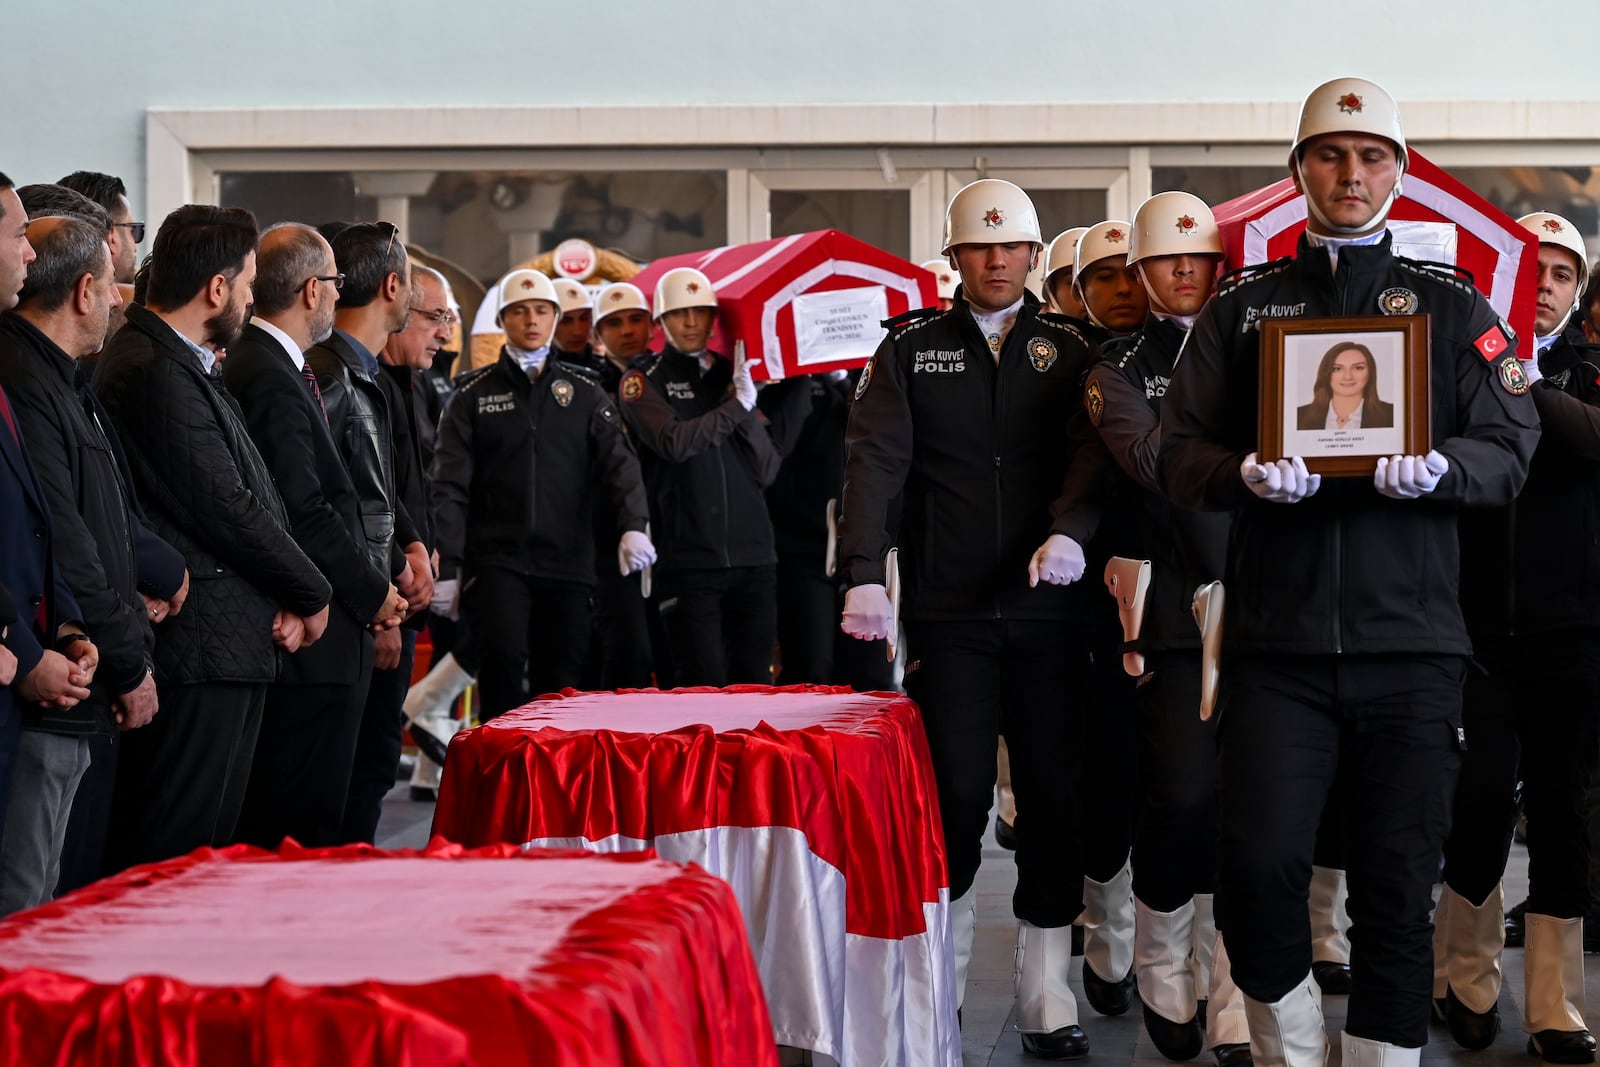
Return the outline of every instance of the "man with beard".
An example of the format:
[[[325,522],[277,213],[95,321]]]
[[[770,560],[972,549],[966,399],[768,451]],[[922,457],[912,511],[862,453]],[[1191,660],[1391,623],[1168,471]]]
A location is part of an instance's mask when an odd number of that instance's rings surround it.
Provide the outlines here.
[[[406,617],[426,607],[432,596],[433,574],[429,552],[397,492],[393,416],[379,378],[378,356],[392,334],[404,329],[410,312],[410,269],[406,250],[393,224],[379,222],[345,226],[330,239],[338,271],[345,276],[331,336],[306,352],[306,358],[317,374],[330,429],[357,493],[369,563],[394,580],[406,602],[400,609]],[[391,782],[399,760],[398,713],[385,694],[375,700],[369,690],[356,747],[355,766],[384,762]],[[353,810],[348,795],[341,839],[372,841],[382,796]],[[403,643],[388,623],[379,625],[374,670],[393,671],[400,665]],[[386,720],[396,719],[392,732]]]
[[[327,623],[330,586],[287,532],[288,516],[266,465],[249,438],[244,419],[215,366],[216,350],[235,343],[246,319],[255,272],[257,228],[249,211],[187,204],[168,216],[154,242],[144,306],[134,305],[96,370],[95,387],[116,425],[137,487],[156,532],[183,553],[195,578],[184,612],[158,624],[154,663],[161,713],[149,727],[127,734],[118,774],[106,863],[113,869],[177,856],[200,846],[227,844],[233,837],[267,694],[279,671],[276,645],[290,652],[320,637]]]
[[[338,843],[358,732],[373,667],[374,643],[368,626],[392,623],[403,611],[403,601],[384,573],[369,562],[357,495],[327,427],[314,374],[302,353],[331,334],[341,282],[330,245],[313,229],[291,222],[271,228],[263,235],[258,256],[254,317],[223,363],[223,379],[243,411],[249,432],[280,492],[295,541],[329,581],[333,591],[327,634],[320,641],[287,657],[280,677],[269,693],[236,837],[241,841],[273,849],[288,835],[309,847]]]

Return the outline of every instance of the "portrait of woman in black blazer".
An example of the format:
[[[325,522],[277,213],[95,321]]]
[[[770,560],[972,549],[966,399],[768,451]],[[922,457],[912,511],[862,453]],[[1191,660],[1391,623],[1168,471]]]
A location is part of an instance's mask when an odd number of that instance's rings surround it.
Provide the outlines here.
[[[1394,428],[1394,408],[1392,403],[1381,400],[1378,395],[1376,362],[1370,349],[1361,343],[1346,341],[1334,344],[1321,359],[1315,380],[1312,402],[1297,407],[1297,428],[1301,431]]]

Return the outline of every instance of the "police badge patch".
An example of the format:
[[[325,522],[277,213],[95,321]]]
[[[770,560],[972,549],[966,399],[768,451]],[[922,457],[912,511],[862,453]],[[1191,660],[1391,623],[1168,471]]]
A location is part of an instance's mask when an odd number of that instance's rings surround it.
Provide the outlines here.
[[[1391,288],[1382,292],[1378,299],[1379,308],[1383,314],[1392,316],[1409,315],[1415,312],[1417,305],[1418,299],[1415,293],[1408,289],[1402,288]]]
[[[553,382],[551,389],[553,395],[559,405],[565,407],[569,405],[573,397],[574,391],[572,384],[565,379],[558,379]]]
[[[1057,359],[1058,355],[1056,347],[1049,339],[1037,337],[1028,342],[1028,351],[1031,364],[1038,371],[1042,373],[1048,371]]]
[[[1506,356],[1499,365],[1499,377],[1502,387],[1510,394],[1519,396],[1527,393],[1530,387],[1530,383],[1520,360],[1513,356]]]
[[[866,391],[870,383],[875,362],[875,356],[869,359],[862,369],[861,375],[856,386],[854,396],[856,400],[860,400]]]
[[[1086,391],[1085,404],[1092,423],[1095,427],[1099,427],[1104,412],[1104,401],[1102,389],[1098,379],[1089,381]]]
[[[638,400],[644,393],[644,375],[638,371],[632,371],[623,378],[620,384],[619,392],[623,400],[631,403]]]

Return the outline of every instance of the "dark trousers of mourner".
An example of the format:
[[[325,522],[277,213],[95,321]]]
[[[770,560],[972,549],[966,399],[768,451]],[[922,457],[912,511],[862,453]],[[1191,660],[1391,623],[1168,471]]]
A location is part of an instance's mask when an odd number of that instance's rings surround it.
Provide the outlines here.
[[[1199,652],[1173,651],[1150,654],[1146,663],[1147,674],[1136,691],[1139,781],[1139,794],[1133,844],[1133,884],[1136,897],[1152,910],[1165,913],[1175,911],[1196,895],[1215,892],[1217,776],[1216,715],[1206,722],[1199,718],[1201,663]]]
[[[1477,656],[1482,669],[1470,671],[1465,691],[1464,723],[1467,749],[1455,798],[1454,822],[1445,850],[1444,880],[1457,894],[1480,906],[1503,877],[1516,819],[1515,792],[1520,773],[1523,809],[1527,817],[1529,913],[1566,919],[1584,916],[1588,899],[1589,838],[1586,794],[1600,755],[1600,634],[1564,633],[1498,643]]]
[[[1129,861],[1133,842],[1140,776],[1136,679],[1125,672],[1121,650],[1122,634],[1115,615],[1107,611],[1105,619],[1097,621],[1090,633],[1090,653],[1093,661],[1092,697],[1083,701],[1082,740],[1078,748],[1077,779],[1080,808],[1077,831],[1084,875],[1098,882],[1111,882]]]
[[[671,645],[676,673],[676,686],[723,686],[736,683],[771,684],[772,657],[777,627],[775,566],[656,571],[654,597]]]
[[[1399,655],[1391,656],[1240,656],[1225,663],[1220,733],[1219,872],[1215,911],[1232,959],[1233,977],[1244,994],[1260,1002],[1276,1002],[1307,977],[1312,960],[1307,902],[1313,855],[1327,797],[1337,787],[1345,804],[1352,982],[1345,1030],[1353,1035],[1410,1048],[1426,1044],[1432,978],[1431,907],[1461,756],[1461,718],[1464,657]]]
[[[403,745],[403,705],[410,686],[415,656],[417,630],[402,629],[400,663],[393,669],[373,670],[363,710],[360,715],[339,836],[340,843],[374,843],[384,797],[395,786]]]
[[[266,685],[223,683],[158,685],[159,713],[145,726],[123,734],[107,844],[106,869],[109,874],[137,864],[170,859],[202,846],[221,846],[232,842],[246,791],[268,690]]]
[[[591,634],[591,590],[586,586],[554,583],[501,568],[474,568],[472,584],[463,596],[463,607],[478,654],[478,683],[482,721],[494,718],[537,697],[579,685]]]
[[[885,640],[863,642],[843,634],[840,627],[843,598],[838,579],[826,575],[822,568],[780,560],[776,569],[777,637],[781,660],[780,684],[843,684],[860,691],[887,690],[893,688],[893,664],[887,657]]]
[[[269,690],[244,802],[235,836],[237,840],[273,850],[288,836],[311,848],[341,844],[341,828],[362,712],[373,670],[373,644],[368,638],[352,643],[352,653],[360,656],[359,673],[355,685],[275,685]]]
[[[1045,929],[1069,925],[1081,912],[1082,865],[1072,842],[1077,801],[1068,767],[1081,734],[1079,700],[1090,684],[1091,664],[1079,633],[1067,624],[1041,621],[906,621],[906,691],[920,707],[931,752],[949,866],[950,897],[959,899],[972,887],[980,862],[996,778],[995,754],[1002,731],[1007,738],[1018,811],[1017,883],[1012,903],[1015,917]]]

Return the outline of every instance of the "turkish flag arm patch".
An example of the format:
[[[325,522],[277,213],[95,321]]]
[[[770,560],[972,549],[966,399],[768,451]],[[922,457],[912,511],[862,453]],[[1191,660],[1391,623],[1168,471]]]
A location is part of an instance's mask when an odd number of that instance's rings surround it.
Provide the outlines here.
[[[1513,343],[1511,335],[1497,322],[1473,342],[1473,346],[1486,361],[1493,362],[1509,350]]]

